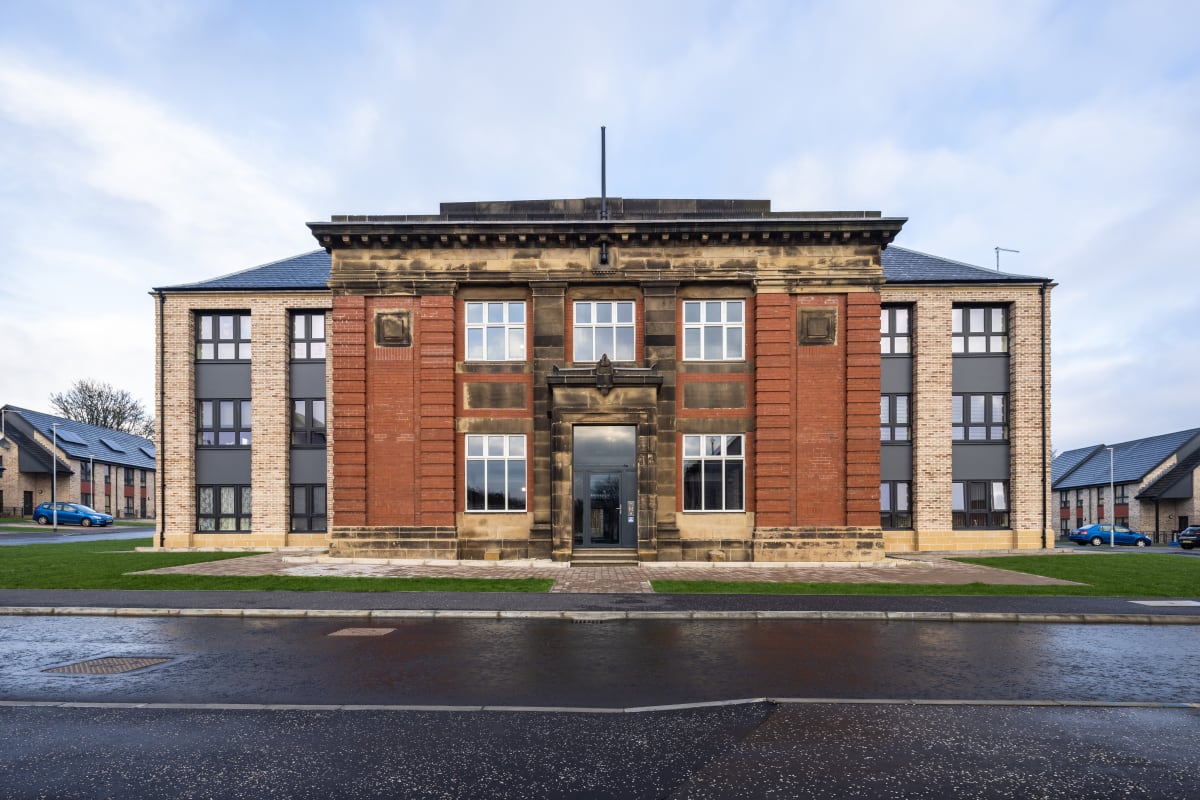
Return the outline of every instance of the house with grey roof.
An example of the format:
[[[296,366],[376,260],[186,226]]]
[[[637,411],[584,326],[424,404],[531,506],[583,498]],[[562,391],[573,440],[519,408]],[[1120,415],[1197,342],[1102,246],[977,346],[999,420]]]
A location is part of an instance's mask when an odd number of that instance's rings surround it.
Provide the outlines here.
[[[156,516],[155,465],[156,451],[153,442],[143,437],[6,404],[0,410],[0,516],[30,516],[39,503],[55,501],[81,503],[119,518],[148,519]]]
[[[1200,522],[1197,500],[1200,492],[1200,427],[1109,445],[1097,444],[1064,452],[1055,457],[1052,464],[1053,487],[1058,501],[1058,529],[1061,537],[1071,530],[1089,524],[1115,522],[1150,535],[1157,542],[1170,542],[1176,532]]]
[[[161,547],[326,546],[334,556],[466,559],[538,558],[572,562],[723,561],[871,561],[893,552],[959,549],[1037,549],[1053,545],[1049,444],[1049,331],[1051,279],[982,268],[895,245],[905,220],[872,212],[775,212],[767,200],[580,199],[443,204],[435,214],[340,216],[308,225],[321,249],[205,280],[156,288]]]

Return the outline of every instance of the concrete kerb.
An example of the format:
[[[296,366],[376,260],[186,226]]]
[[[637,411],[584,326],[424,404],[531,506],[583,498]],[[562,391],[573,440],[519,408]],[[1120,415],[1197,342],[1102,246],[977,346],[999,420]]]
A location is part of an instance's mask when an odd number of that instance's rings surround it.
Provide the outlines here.
[[[373,620],[422,619],[490,620],[534,619],[579,622],[646,621],[707,621],[740,620],[938,622],[977,623],[1172,625],[1200,625],[1200,615],[1179,615],[1080,613],[871,611],[584,611],[560,610],[540,611],[518,610],[379,610],[351,609],[181,608],[11,606],[0,608],[0,616],[89,616],[156,617],[166,616],[261,619],[362,619]]]

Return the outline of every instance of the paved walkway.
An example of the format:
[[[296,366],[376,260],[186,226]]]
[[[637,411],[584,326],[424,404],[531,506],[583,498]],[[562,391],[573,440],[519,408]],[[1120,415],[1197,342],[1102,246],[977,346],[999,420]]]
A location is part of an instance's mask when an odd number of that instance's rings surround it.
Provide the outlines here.
[[[452,562],[416,561],[364,562],[282,552],[275,552],[225,560],[166,568],[149,572],[247,576],[274,575],[336,577],[548,578],[555,581],[552,593],[601,593],[652,594],[651,580],[678,580],[849,583],[960,584],[979,583],[1021,585],[1067,585],[1071,582],[952,561],[940,556],[923,554],[889,559],[877,566],[841,565],[662,563],[617,567],[575,567],[549,562]]]

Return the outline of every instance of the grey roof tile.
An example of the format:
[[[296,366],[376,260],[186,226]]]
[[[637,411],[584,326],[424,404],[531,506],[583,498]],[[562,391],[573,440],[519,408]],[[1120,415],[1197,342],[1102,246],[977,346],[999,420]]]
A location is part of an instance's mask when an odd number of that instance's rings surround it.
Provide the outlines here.
[[[149,470],[155,470],[154,444],[144,437],[91,425],[44,413],[12,406],[5,406],[10,419],[13,414],[18,415],[48,440],[52,439],[51,423],[59,423],[57,439],[59,447],[71,458],[79,460],[94,459],[101,462]]]
[[[1117,444],[1113,445],[1111,481],[1115,483],[1131,483],[1138,482],[1172,455],[1200,436],[1200,427]],[[1056,466],[1052,466],[1052,474],[1064,474],[1062,478],[1053,482],[1052,489],[1061,490],[1107,485],[1110,481],[1110,457],[1106,445],[1097,445],[1086,459],[1076,465],[1074,469],[1060,473]],[[1079,451],[1070,451],[1055,458],[1055,465],[1063,457]]]
[[[1017,282],[1022,283],[1047,281],[1047,278],[1017,274],[987,269],[889,244],[882,252],[882,264],[885,277],[889,283],[912,283]]]
[[[164,287],[156,287],[155,291],[183,292],[188,291],[238,291],[261,290],[327,290],[331,267],[331,257],[325,250],[316,250],[200,282]]]

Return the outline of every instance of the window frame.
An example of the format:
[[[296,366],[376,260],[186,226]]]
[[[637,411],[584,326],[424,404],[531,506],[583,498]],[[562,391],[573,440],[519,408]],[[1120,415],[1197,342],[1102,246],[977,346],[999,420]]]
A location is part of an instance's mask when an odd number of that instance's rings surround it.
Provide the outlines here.
[[[464,455],[464,510],[468,513],[529,513],[528,473],[529,461],[528,436],[524,434],[466,434],[463,441]],[[498,477],[502,478],[503,488],[499,496],[503,498],[503,508],[492,504],[495,492],[490,491],[489,484]],[[475,492],[472,488],[482,476],[482,492]],[[495,465],[499,465],[501,472],[500,476],[494,475]],[[519,508],[512,501],[517,497],[521,500]],[[499,444],[499,452],[493,452],[493,446]],[[519,448],[513,448],[517,441],[521,442]],[[480,505],[472,505],[478,500],[482,500]],[[472,474],[482,469],[481,475]]]
[[[196,486],[196,524],[197,532],[206,533],[243,533],[252,531],[252,505],[251,486],[247,484],[205,484]],[[223,503],[225,489],[231,490],[233,494],[233,512],[225,512]],[[211,513],[202,513],[203,499],[205,491],[212,492],[211,505],[212,509]],[[233,527],[222,527],[223,520],[230,520]],[[212,520],[212,527],[204,527],[204,520]]]
[[[706,362],[744,362],[746,358],[746,302],[744,298],[726,299],[711,298],[707,299],[689,299],[681,301],[681,322],[683,335],[681,352],[683,361]],[[720,355],[708,354],[710,343],[705,335],[708,330],[720,330]],[[719,319],[713,320],[706,318],[714,305],[719,309]],[[731,337],[736,333],[738,353],[731,356]],[[696,307],[698,320],[688,322],[689,307]],[[729,308],[738,308],[738,320],[730,320]],[[698,348],[698,355],[688,353],[693,347]],[[695,336],[695,342],[689,341],[689,335]]]
[[[289,501],[289,528],[291,532],[300,533],[320,533],[328,531],[328,500],[327,485],[323,483],[317,484],[290,484]],[[298,491],[302,494],[304,507],[298,510],[296,502]],[[320,511],[316,510],[318,494],[320,498]],[[303,520],[304,527],[297,527],[297,520]],[[320,527],[316,527],[316,520],[320,520]]]
[[[253,441],[253,416],[251,400],[243,398],[206,398],[196,400],[196,434],[195,443],[198,448],[250,448]],[[223,425],[224,403],[231,404],[231,425]],[[210,417],[211,423],[205,426],[204,416],[206,405],[211,405]],[[230,434],[234,439],[230,442],[221,443],[222,434]],[[212,441],[204,441],[206,434],[212,434]]]
[[[956,530],[1010,530],[1012,512],[1011,505],[1010,484],[1009,480],[968,480],[970,481],[952,481],[952,527]],[[986,502],[986,510],[967,508],[968,504],[972,502],[970,487],[984,486],[983,498]],[[1002,493],[1003,508],[995,508],[996,493],[998,486]],[[981,520],[978,524],[972,522],[972,518]]]
[[[251,313],[247,311],[196,311],[194,315],[195,325],[195,360],[199,362],[249,362],[252,357],[252,326]],[[230,317],[233,330],[231,336],[222,336],[222,321]],[[221,355],[223,346],[233,347],[233,355]],[[211,347],[211,355],[205,355],[205,346]],[[208,336],[205,335],[205,320],[209,320],[208,325]]]
[[[982,393],[952,393],[951,423],[952,441],[956,443],[1006,442],[1010,439],[1009,420],[1009,394],[1000,392]],[[967,421],[967,409],[974,411],[972,402],[974,398],[983,398],[983,422],[977,424],[974,419]],[[1001,420],[998,424],[995,419],[997,399],[1000,403]],[[974,430],[981,430],[984,434],[981,439],[970,435]],[[995,435],[998,427],[1000,435]]]
[[[899,356],[908,357],[912,356],[912,336],[913,306],[906,304],[896,304],[894,305],[881,305],[880,312],[880,350],[881,356]],[[904,330],[899,332],[897,323],[901,315],[896,312],[903,312]],[[897,343],[903,341],[905,350],[901,351],[896,349]]]
[[[684,513],[746,513],[746,471],[747,459],[745,434],[682,434],[680,444],[681,484],[681,506]],[[709,475],[709,464],[719,466],[720,507],[709,507],[710,482],[713,476]],[[737,466],[739,480],[735,496],[731,497],[730,468],[733,464]],[[696,465],[699,472],[699,479],[689,476],[690,465]],[[711,452],[712,445],[720,443],[720,453]],[[737,453],[731,455],[728,450],[735,441]],[[696,448],[688,447],[694,441]],[[689,455],[690,448],[694,454]]]
[[[607,355],[612,362],[632,363],[638,361],[637,336],[637,325],[638,305],[635,300],[573,300],[571,304],[572,363],[597,363],[606,354],[603,350],[597,352],[596,330],[604,328],[612,328],[613,351],[618,350],[618,331],[628,331],[630,337],[628,359],[615,352]],[[605,323],[598,321],[599,309],[603,306],[611,306],[611,322]],[[590,342],[591,357],[581,357],[580,346],[584,340]],[[619,321],[622,306],[628,306],[630,310],[630,319],[626,322]],[[590,321],[580,321],[581,309],[589,308]],[[581,336],[581,331],[589,331],[589,336]]]
[[[885,444],[906,444],[911,443],[913,439],[912,433],[913,421],[912,396],[909,392],[908,393],[882,394],[880,400],[880,443]],[[903,423],[898,421],[899,412],[898,408],[903,400],[905,419]],[[903,438],[897,437],[897,431],[903,431]]]
[[[1113,503],[1114,507],[1119,504],[1124,504],[1129,505],[1127,484],[1115,484],[1115,495]]]
[[[301,361],[318,362],[326,360],[328,349],[328,322],[325,311],[295,310],[290,313],[290,357],[292,361]],[[320,320],[321,331],[319,336],[313,335],[313,322],[316,318]],[[320,355],[312,355],[315,348],[319,348]],[[304,348],[303,355],[297,355],[300,347]],[[302,325],[302,330],[297,329]]]
[[[528,308],[525,300],[467,300],[463,306],[463,358],[465,362],[479,363],[524,362],[528,360],[527,334],[528,330]],[[503,334],[500,341],[503,351],[502,357],[490,358],[491,352],[489,335],[490,331],[499,331]],[[493,307],[500,307],[502,319],[496,320],[490,318]],[[482,352],[474,355],[472,340],[475,334],[479,339],[477,346]],[[520,308],[520,321],[512,321],[514,308]],[[473,311],[476,307],[479,312],[478,321],[472,321]],[[519,346],[519,353],[514,352],[514,346]]]
[[[322,449],[327,447],[328,429],[328,405],[325,397],[319,398],[291,398],[290,429],[290,446],[294,449]],[[321,421],[319,425],[315,422],[314,404],[321,404]],[[303,423],[297,427],[297,418],[303,415]],[[303,404],[303,414],[297,412],[297,406]],[[320,441],[313,441],[319,435]]]
[[[913,523],[911,481],[880,481],[880,524],[882,529],[889,530],[910,530],[914,528]],[[900,508],[902,499],[904,507]]]
[[[951,342],[953,355],[989,355],[1006,354],[1010,351],[1009,341],[1010,323],[1009,316],[1010,306],[991,304],[964,304],[952,306]],[[982,325],[976,328],[974,316],[975,310],[982,313]],[[975,348],[975,339],[979,339],[982,349]],[[996,328],[997,318],[1001,323],[999,332]]]

